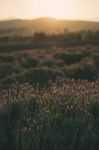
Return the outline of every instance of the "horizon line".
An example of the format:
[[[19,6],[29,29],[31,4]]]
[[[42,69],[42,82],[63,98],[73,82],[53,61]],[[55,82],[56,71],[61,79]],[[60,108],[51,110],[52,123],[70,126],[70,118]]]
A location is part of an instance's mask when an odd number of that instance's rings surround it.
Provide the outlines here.
[[[96,17],[92,19],[93,18],[58,18],[47,16],[42,16],[40,17],[29,18],[15,17],[1,18],[0,17],[0,21],[4,21],[17,20],[30,20],[43,19],[50,19],[57,20],[62,21],[60,20],[69,21],[81,21],[94,22],[99,22],[99,21],[99,17]],[[94,19],[97,18],[98,18],[98,19]]]

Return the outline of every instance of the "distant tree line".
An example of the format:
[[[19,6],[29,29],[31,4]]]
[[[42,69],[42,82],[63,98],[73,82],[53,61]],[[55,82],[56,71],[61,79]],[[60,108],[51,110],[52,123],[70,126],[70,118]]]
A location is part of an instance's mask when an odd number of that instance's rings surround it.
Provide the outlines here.
[[[37,40],[40,41],[50,40],[63,41],[98,41],[99,39],[99,31],[94,32],[90,30],[86,31],[82,31],[76,32],[66,32],[59,34],[47,35],[44,33],[35,33],[33,37],[33,39],[37,41]]]
[[[98,43],[99,41],[99,31],[96,31],[94,32],[90,30],[86,31],[72,32],[67,31],[69,32],[65,32],[65,30],[63,33],[57,34],[48,35],[42,32],[38,33],[39,32],[33,34],[35,35],[32,36],[26,36],[28,35],[24,36],[19,35],[17,36],[6,36],[0,37],[0,43],[18,42],[31,42],[29,43],[36,42],[54,42],[52,41],[57,42],[68,42],[66,43],[71,42],[71,43],[74,42],[80,42],[95,43],[95,42]]]

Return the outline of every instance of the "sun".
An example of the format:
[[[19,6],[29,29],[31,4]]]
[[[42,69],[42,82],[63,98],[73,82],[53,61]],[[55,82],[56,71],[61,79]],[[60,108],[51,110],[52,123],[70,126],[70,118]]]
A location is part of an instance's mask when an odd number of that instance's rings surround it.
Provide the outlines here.
[[[72,11],[72,7],[71,0],[39,0],[38,2],[38,6],[36,6],[36,16],[40,17],[44,17],[44,16],[48,17],[52,17],[58,19],[69,18],[67,19],[71,18]]]

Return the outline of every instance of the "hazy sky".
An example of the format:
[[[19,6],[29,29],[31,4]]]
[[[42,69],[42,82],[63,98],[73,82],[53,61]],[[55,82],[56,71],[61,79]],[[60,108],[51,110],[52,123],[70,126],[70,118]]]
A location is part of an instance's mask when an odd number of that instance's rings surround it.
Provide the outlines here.
[[[9,18],[7,19],[16,18],[30,18],[43,17],[45,16],[63,19],[75,19],[92,18],[96,18],[96,21],[98,16],[99,18],[99,0],[0,0],[0,19],[2,19]]]

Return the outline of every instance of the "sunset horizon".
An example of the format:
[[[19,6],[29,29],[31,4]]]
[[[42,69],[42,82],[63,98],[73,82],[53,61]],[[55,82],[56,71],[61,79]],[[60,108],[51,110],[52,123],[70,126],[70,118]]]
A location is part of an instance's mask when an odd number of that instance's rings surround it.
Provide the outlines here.
[[[84,1],[78,0],[49,0],[32,0],[26,1],[28,0],[20,0],[22,1],[16,0],[0,0],[2,1],[0,5],[0,9],[1,11],[0,16],[0,20],[4,20],[19,19],[35,19],[44,17],[48,17],[57,19],[62,20],[78,20],[99,21],[99,11],[98,7],[99,3],[97,0],[92,0],[90,3],[89,0],[82,0]]]
[[[0,150],[99,150],[99,0],[0,0]]]
[[[40,16],[38,17],[34,17],[28,18],[22,17],[24,18],[20,17],[12,17],[4,18],[0,18],[0,21],[5,21],[18,20],[25,20],[30,21],[28,20],[33,21],[31,20],[35,21],[33,20],[44,19],[51,19],[59,21],[79,21],[92,22],[99,22],[99,17],[87,18],[57,18],[49,16]]]

